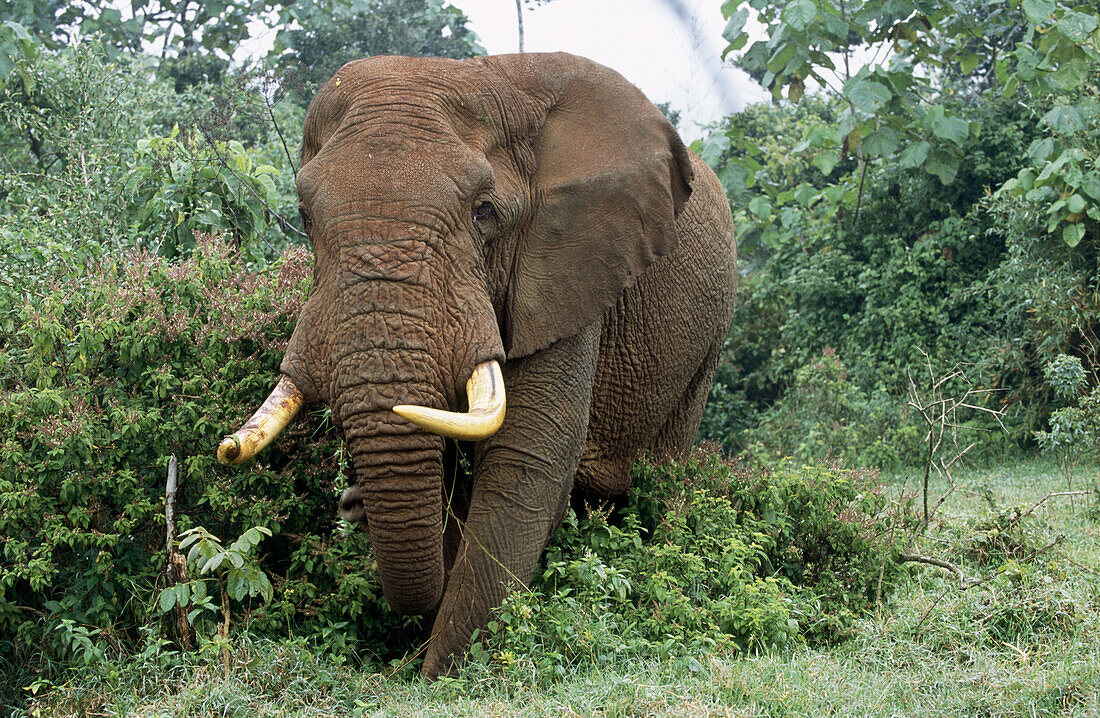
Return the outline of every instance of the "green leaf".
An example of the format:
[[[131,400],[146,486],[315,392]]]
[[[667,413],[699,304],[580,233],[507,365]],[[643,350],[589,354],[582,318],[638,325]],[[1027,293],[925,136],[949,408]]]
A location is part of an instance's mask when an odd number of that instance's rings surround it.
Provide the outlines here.
[[[1016,179],[1021,190],[1025,192],[1029,191],[1033,189],[1036,176],[1033,170],[1029,169],[1023,169],[1018,174]]]
[[[791,0],[783,9],[781,13],[781,20],[798,32],[802,31],[816,18],[817,10],[813,0]]]
[[[201,571],[203,574],[212,572],[218,569],[221,565],[226,557],[226,553],[222,552],[215,555],[201,567]]]
[[[981,61],[981,56],[974,54],[967,54],[960,58],[959,61],[960,69],[963,74],[970,74],[975,70]]]
[[[1097,16],[1074,11],[1069,11],[1057,22],[1057,27],[1069,38],[1075,42],[1079,43],[1087,40],[1090,34],[1097,29]]]
[[[719,130],[710,133],[704,141],[701,149],[699,153],[701,159],[713,168],[717,166],[722,157],[730,149],[731,141],[725,132]]]
[[[235,600],[240,601],[245,597],[247,590],[246,583],[243,577],[239,571],[232,571],[227,577],[227,589],[229,596]]]
[[[879,82],[858,78],[846,85],[845,94],[854,107],[868,116],[872,115],[883,105],[891,99],[892,94],[887,86]]]
[[[1027,151],[1029,157],[1034,165],[1038,167],[1043,164],[1053,151],[1054,143],[1052,138],[1048,137],[1038,139],[1032,142]]]
[[[1091,173],[1084,176],[1080,186],[1080,190],[1093,200],[1094,203],[1100,203],[1100,176],[1094,173]]]
[[[771,213],[772,209],[771,203],[766,197],[756,196],[749,202],[748,210],[761,219],[768,219]]]
[[[722,37],[732,44],[742,35],[744,27],[749,16],[749,7],[742,7],[732,14],[728,16],[729,19],[722,32]]]
[[[1074,194],[1066,199],[1066,206],[1070,213],[1078,213],[1084,211],[1086,204],[1086,200],[1078,194]]]
[[[797,51],[797,45],[792,42],[788,42],[781,45],[768,61],[766,67],[771,73],[778,74],[784,70],[789,62],[795,55]]]
[[[969,123],[957,117],[951,116],[943,116],[934,118],[932,125],[932,131],[938,137],[952,142],[957,146],[961,148],[965,146],[969,137],[970,128]]]
[[[953,182],[956,176],[960,162],[959,158],[945,152],[938,150],[933,150],[924,163],[924,168],[930,173],[938,177],[943,184],[947,185]]]
[[[1027,18],[1032,24],[1037,25],[1043,24],[1054,12],[1056,7],[1052,0],[1023,0],[1022,7]]]
[[[864,137],[861,144],[864,152],[870,156],[879,157],[890,157],[895,153],[900,145],[900,139],[897,133],[893,129],[884,126]]]
[[[1083,237],[1085,230],[1084,222],[1075,224],[1068,224],[1063,228],[1062,237],[1065,244],[1072,248],[1077,246]]]
[[[902,168],[913,168],[921,166],[925,161],[928,155],[930,148],[929,142],[922,140],[908,145],[902,152],[899,158],[899,163]]]
[[[177,606],[184,607],[188,605],[190,597],[190,588],[188,583],[178,583],[173,588],[175,596],[175,602]]]
[[[162,613],[168,613],[173,609],[176,603],[175,593],[172,587],[167,587],[161,591],[159,598],[159,606]]]
[[[1075,59],[1058,63],[1053,75],[1055,81],[1063,90],[1070,91],[1082,86],[1088,75],[1093,64],[1083,58],[1075,58]]]
[[[795,189],[794,198],[802,207],[810,207],[820,196],[816,188],[811,185],[806,183],[802,183]]]
[[[835,152],[823,152],[814,156],[811,161],[813,165],[819,169],[823,175],[829,175],[835,167],[838,161],[837,156]]]

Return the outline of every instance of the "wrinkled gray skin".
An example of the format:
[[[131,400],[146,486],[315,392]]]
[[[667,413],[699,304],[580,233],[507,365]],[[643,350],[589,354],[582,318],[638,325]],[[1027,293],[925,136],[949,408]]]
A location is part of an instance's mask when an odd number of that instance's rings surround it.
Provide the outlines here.
[[[585,499],[622,496],[629,487],[629,466],[642,452],[681,455],[692,443],[731,316],[736,277],[732,221],[726,198],[713,173],[686,148],[663,115],[620,75],[595,63],[565,54],[527,54],[466,60],[377,57],[347,64],[319,91],[306,116],[298,192],[316,257],[313,291],[300,316],[281,368],[312,402],[328,403],[353,455],[356,483],[341,499],[341,514],[367,526],[386,597],[398,612],[436,616],[422,671],[429,679],[450,670],[467,651],[471,634],[516,585],[530,581],[537,561],[573,495]],[[502,361],[508,410],[501,430],[469,448],[470,476],[454,471],[454,446],[406,422],[390,410],[397,403],[464,411],[464,385],[476,365],[491,358]]]

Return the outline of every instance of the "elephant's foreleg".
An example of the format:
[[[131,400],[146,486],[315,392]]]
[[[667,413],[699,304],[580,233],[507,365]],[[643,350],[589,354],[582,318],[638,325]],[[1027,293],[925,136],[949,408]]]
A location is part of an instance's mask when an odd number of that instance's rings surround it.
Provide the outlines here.
[[[474,457],[472,494],[467,519],[461,526],[461,538],[435,622],[422,673],[430,679],[448,671],[466,652],[472,632],[487,623],[490,614],[513,589],[528,584],[547,541],[563,517],[577,464],[585,441],[600,328],[595,325],[536,354],[506,363],[504,372],[508,393],[507,418],[499,433],[477,444]]]

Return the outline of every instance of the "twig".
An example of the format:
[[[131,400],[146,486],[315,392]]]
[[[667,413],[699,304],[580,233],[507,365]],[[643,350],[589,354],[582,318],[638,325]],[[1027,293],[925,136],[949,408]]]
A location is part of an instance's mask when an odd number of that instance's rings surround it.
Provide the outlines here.
[[[298,171],[291,156],[286,142],[276,119],[273,110],[274,104],[270,101],[265,93],[260,93],[263,95],[265,104],[268,110],[268,114],[280,140],[293,173],[296,177]]]
[[[1049,493],[1025,511],[1022,515],[1028,515],[1052,498],[1064,496],[1070,496],[1089,495],[1093,493],[1091,490],[1079,490],[1077,491],[1073,491],[1053,492]]]
[[[1085,571],[1094,575],[1100,576],[1100,572],[1071,559],[1065,558],[1067,562]]]
[[[171,584],[185,583],[189,581],[187,573],[186,560],[175,548],[176,527],[174,517],[174,506],[178,480],[178,466],[176,456],[172,454],[169,458],[168,475],[166,484],[165,505],[167,560],[166,573]],[[175,624],[181,642],[186,649],[190,649],[192,644],[192,638],[186,610],[181,605],[176,605],[173,610],[175,617]]]
[[[932,611],[939,603],[950,589],[950,587],[948,587],[932,602],[922,616],[913,630],[914,632],[921,627]]]
[[[966,579],[961,569],[956,565],[948,561],[932,557],[914,554],[903,553],[899,555],[899,562],[916,562],[923,563],[939,567],[947,570],[955,574],[958,578],[961,587],[965,583]]]

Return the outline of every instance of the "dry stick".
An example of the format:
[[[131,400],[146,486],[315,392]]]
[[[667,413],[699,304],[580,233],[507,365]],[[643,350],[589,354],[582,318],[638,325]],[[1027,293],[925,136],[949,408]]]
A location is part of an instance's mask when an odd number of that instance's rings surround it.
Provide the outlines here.
[[[1052,498],[1066,496],[1091,495],[1093,492],[1089,490],[1079,490],[1077,491],[1073,491],[1053,492],[1049,493],[1020,515],[1022,516],[1029,515],[1047,501]]]
[[[178,466],[175,455],[171,455],[169,460],[165,499],[167,566],[166,572],[169,580],[173,584],[184,583],[188,581],[186,562],[185,558],[175,548],[176,528],[174,514],[174,506],[177,488]],[[192,647],[192,637],[186,611],[183,606],[176,605],[174,609],[176,628],[181,642],[186,650]]]
[[[943,568],[953,573],[958,577],[961,589],[966,580],[962,570],[956,565],[948,561],[932,557],[914,554],[902,553],[899,556],[899,562],[916,562],[923,563]]]

